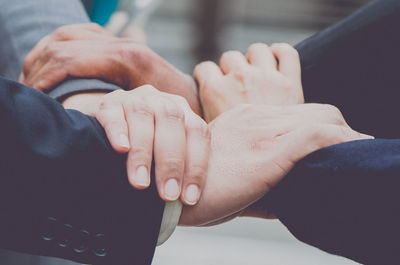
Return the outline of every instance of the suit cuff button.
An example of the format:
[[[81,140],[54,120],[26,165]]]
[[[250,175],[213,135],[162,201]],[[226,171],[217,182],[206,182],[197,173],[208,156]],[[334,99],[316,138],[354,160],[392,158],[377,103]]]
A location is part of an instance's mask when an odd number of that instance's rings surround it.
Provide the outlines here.
[[[57,245],[60,247],[64,248],[68,247],[68,246],[71,241],[73,229],[72,225],[68,224],[64,224],[63,227],[61,235],[60,235],[62,239],[57,242]]]
[[[77,238],[79,239],[79,242],[76,242],[76,243],[73,249],[76,253],[80,254],[84,252],[88,249],[88,245],[90,240],[90,233],[86,230],[83,229],[79,231],[79,234]]]
[[[101,234],[96,234],[94,237],[94,241],[93,243],[92,250],[94,254],[95,255],[99,257],[105,257],[107,254],[107,250],[105,246],[105,235],[100,233]]]
[[[42,226],[41,230],[42,230],[41,234],[41,238],[45,241],[51,241],[55,238],[57,229],[57,226],[58,222],[56,218],[52,217],[48,217],[43,223]]]

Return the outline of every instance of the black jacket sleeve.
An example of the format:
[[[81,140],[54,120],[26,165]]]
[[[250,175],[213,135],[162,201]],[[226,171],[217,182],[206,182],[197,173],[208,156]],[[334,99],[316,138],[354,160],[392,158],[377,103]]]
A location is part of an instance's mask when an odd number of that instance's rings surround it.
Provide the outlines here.
[[[125,168],[125,157],[114,153],[109,144],[103,130],[96,120],[76,111],[64,110],[62,106],[44,94],[10,81],[0,79],[0,119],[1,123],[0,140],[0,248],[35,254],[63,258],[86,264],[150,264],[153,256],[163,212],[164,203],[160,200],[154,187],[144,191],[136,191],[128,183]]]
[[[381,138],[394,138],[394,140],[381,140],[359,141],[333,146],[319,151],[298,163],[291,173],[260,202],[263,206],[269,207],[298,239],[328,252],[344,256],[365,264],[397,264],[400,259],[400,248],[398,243],[400,216],[400,140],[396,140],[400,134],[400,124],[394,119],[393,113],[399,113],[400,109],[398,104],[400,76],[398,70],[400,37],[397,26],[400,22],[400,2],[396,0],[377,0],[370,3],[346,19],[297,45],[302,60],[303,84],[306,99],[310,102],[330,103],[338,106],[351,126],[357,130]]]
[[[400,140],[361,140],[334,146],[315,152],[299,163],[295,167],[284,180],[262,200],[268,209],[275,213],[278,217],[298,239],[328,252],[344,256],[364,264],[395,264],[400,258],[400,247],[398,243],[400,236]]]

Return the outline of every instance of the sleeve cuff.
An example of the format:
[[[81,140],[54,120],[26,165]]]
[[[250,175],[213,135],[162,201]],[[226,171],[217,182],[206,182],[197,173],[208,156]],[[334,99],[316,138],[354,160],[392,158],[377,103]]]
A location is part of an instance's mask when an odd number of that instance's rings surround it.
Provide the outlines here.
[[[165,206],[159,235],[157,243],[157,247],[161,245],[168,240],[175,230],[175,229],[178,224],[181,214],[183,205],[182,204],[180,200],[176,200],[178,201],[170,202],[166,203]]]
[[[119,86],[106,82],[96,79],[70,79],[63,82],[59,85],[52,89],[48,94],[51,97],[55,99],[60,102],[69,96],[77,93],[94,92],[111,92],[116,90],[121,89]]]

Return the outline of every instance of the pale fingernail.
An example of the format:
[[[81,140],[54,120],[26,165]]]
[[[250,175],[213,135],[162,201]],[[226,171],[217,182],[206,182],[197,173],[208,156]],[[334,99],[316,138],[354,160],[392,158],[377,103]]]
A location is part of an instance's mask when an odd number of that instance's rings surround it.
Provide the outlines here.
[[[199,187],[193,183],[186,188],[185,197],[187,203],[191,205],[195,205],[198,201],[199,195]]]
[[[141,166],[137,169],[136,174],[134,180],[135,180],[135,184],[142,187],[148,187],[150,183],[149,182],[150,179],[149,178],[147,169],[145,166]]]
[[[121,134],[119,138],[119,145],[122,147],[126,148],[130,148],[130,146],[128,138],[125,134]]]
[[[364,134],[360,134],[362,138],[367,139],[375,139],[375,137],[370,135]]]
[[[170,179],[165,183],[165,187],[164,190],[166,199],[172,201],[177,200],[179,196],[180,190],[178,184],[178,182],[174,179]]]

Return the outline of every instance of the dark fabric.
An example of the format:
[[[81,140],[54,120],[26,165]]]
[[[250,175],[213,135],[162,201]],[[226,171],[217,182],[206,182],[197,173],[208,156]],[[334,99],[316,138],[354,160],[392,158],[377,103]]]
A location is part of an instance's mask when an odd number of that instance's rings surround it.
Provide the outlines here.
[[[296,46],[301,56],[303,73],[303,84],[306,102],[335,104],[341,110],[349,124],[357,130],[382,138],[400,138],[400,124],[393,119],[393,115],[400,113],[400,106],[399,102],[400,96],[400,36],[399,32],[400,22],[400,0],[377,0],[358,11],[343,21],[304,41]]]
[[[400,140],[364,140],[330,147],[316,152],[298,164],[284,180],[265,198],[269,207],[298,239],[328,252],[347,257],[363,264],[377,264],[382,265],[397,264],[400,259],[400,246],[398,242],[400,235],[399,225],[400,221]]]
[[[398,243],[400,218],[400,140],[393,139],[381,140],[377,139],[351,142],[326,148],[315,153],[298,163],[283,181],[260,201],[276,214],[279,218],[298,239],[328,252],[344,256],[364,264],[396,264],[400,258],[400,247]],[[400,36],[398,32],[400,21],[400,0],[379,0],[371,3],[343,21],[297,45],[302,60],[303,80],[306,101],[333,104],[339,107],[350,125],[359,131],[383,138],[400,138],[400,124],[395,117],[400,111],[399,99],[400,79],[399,69],[400,55]]]
[[[121,264],[151,264],[162,217],[164,204],[159,198],[154,186],[144,191],[137,191],[129,185],[125,170],[125,156],[116,154],[111,148],[103,130],[96,120],[77,111],[66,110],[58,103],[42,93],[13,82],[0,78],[0,118],[2,126],[0,132],[0,248],[34,254],[65,258],[81,263],[98,265]]]

